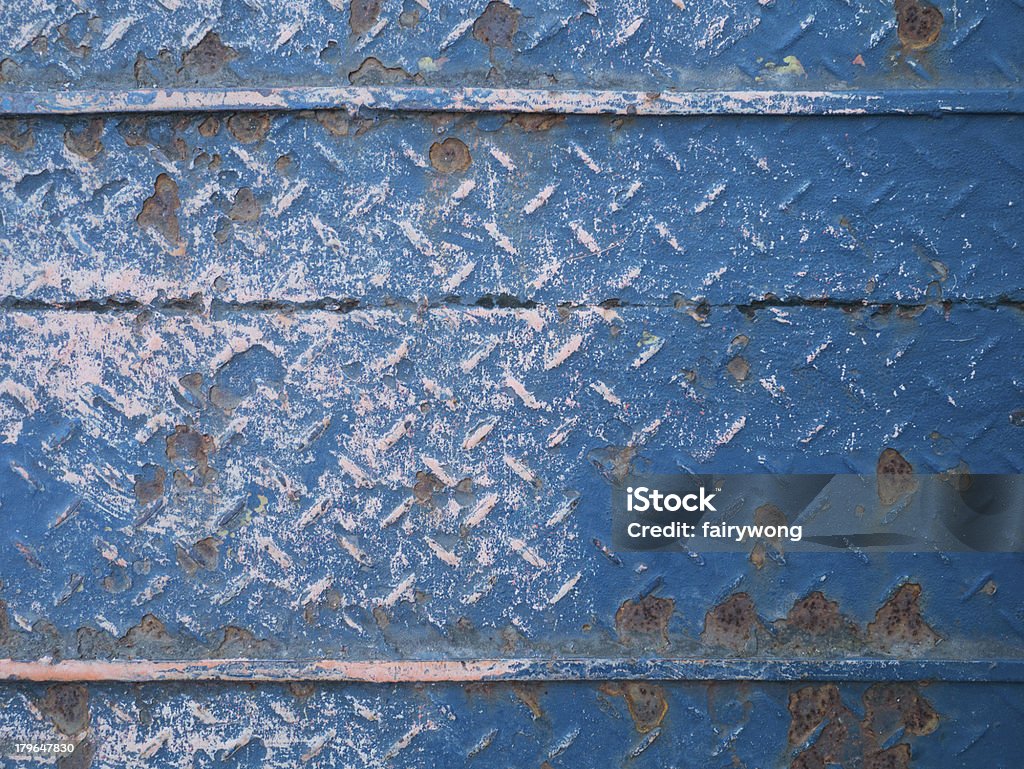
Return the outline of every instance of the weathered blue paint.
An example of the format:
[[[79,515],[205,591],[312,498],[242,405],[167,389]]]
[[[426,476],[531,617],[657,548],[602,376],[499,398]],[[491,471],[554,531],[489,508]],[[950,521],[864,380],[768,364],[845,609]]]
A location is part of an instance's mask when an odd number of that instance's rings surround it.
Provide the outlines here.
[[[1024,191],[1021,117],[899,118],[616,118],[529,116],[540,124],[502,115],[435,117],[299,113],[267,118],[248,128],[222,116],[127,117],[14,123],[34,144],[20,152],[0,146],[8,168],[3,216],[6,268],[0,276],[0,297],[41,302],[118,301],[153,303],[191,298],[252,309],[256,302],[379,306],[386,302],[441,304],[454,294],[466,303],[505,294],[517,302],[664,305],[676,300],[739,305],[769,299],[913,304],[948,300],[982,303],[1024,299],[1024,279],[1014,259],[986,256],[1013,253],[1020,247],[1019,212]],[[430,147],[450,139],[465,143],[470,165],[464,171],[431,164]],[[162,174],[173,189],[166,219],[138,219]],[[238,195],[252,194],[253,204],[232,211]]]
[[[969,3],[937,2],[943,19],[937,39],[921,50],[901,43],[893,2],[840,3],[818,0],[798,4],[779,1],[740,3],[723,0],[688,2],[514,2],[512,11],[487,14],[488,0],[422,2],[365,2],[353,14],[350,2],[301,0],[280,4],[208,0],[197,3],[136,4],[130,0],[95,0],[56,8],[13,1],[0,10],[0,45],[5,89],[67,88],[68,83],[92,88],[210,84],[219,86],[330,85],[356,80],[381,84],[410,81],[432,86],[471,86],[625,88],[636,90],[798,88],[890,88],[901,84],[925,88],[1019,87],[1024,72],[1019,44],[1024,35],[1024,12],[1015,0],[974,0]],[[376,5],[378,13],[358,13]],[[371,57],[379,66],[364,66]]]
[[[93,686],[83,703],[74,689],[63,693],[68,709],[56,709],[45,685],[6,687],[1,702],[18,739],[67,738],[52,725],[54,720],[70,731],[88,719],[90,735],[79,747],[97,769],[131,766],[191,767],[324,766],[328,767],[535,766],[570,767],[595,765],[618,766],[785,766],[820,740],[831,743],[835,736],[828,726],[839,713],[850,732],[836,741],[857,762],[872,756],[878,742],[898,756],[910,745],[911,766],[973,769],[980,764],[1011,769],[1021,748],[1019,723],[1024,714],[1017,686],[948,684],[913,685],[848,683],[843,685],[718,683],[646,685],[646,692],[632,691],[633,708],[618,685],[553,683],[415,686],[318,685],[311,687],[213,685]]]
[[[408,112],[451,112],[652,115],[849,115],[980,114],[1020,113],[1022,100],[1021,89],[917,89],[861,91],[844,90],[656,91],[480,88],[430,88],[418,86],[333,86],[319,87],[135,89],[110,91],[10,91],[0,95],[0,113],[25,116],[82,114],[186,112],[241,110],[295,111],[312,109],[381,110]]]
[[[950,648],[972,656],[1019,654],[1020,555],[802,554],[770,559],[758,570],[744,554],[687,557],[670,553],[609,553],[594,541],[610,542],[609,484],[631,467],[650,471],[762,469],[773,472],[872,471],[883,448],[895,444],[918,469],[940,471],[964,461],[974,470],[1021,472],[1019,431],[1005,398],[1020,367],[1022,327],[1019,309],[954,306],[902,310],[818,307],[714,308],[700,321],[681,308],[488,309],[458,305],[433,309],[280,312],[19,310],[3,313],[8,431],[18,442],[4,445],[2,497],[12,555],[4,567],[8,606],[24,630],[57,614],[63,637],[27,633],[28,652],[74,657],[74,630],[104,621],[98,647],[122,657],[139,654],[117,640],[150,612],[168,624],[170,637],[153,649],[160,657],[207,656],[221,644],[226,626],[242,627],[267,642],[259,656],[496,656],[617,648],[614,614],[623,601],[652,592],[676,599],[668,641],[697,655],[706,610],[736,591],[747,593],[766,624],[785,616],[795,600],[822,589],[863,629],[896,586],[909,579],[922,585],[926,619]],[[750,368],[741,382],[727,368],[739,356]],[[864,632],[831,653],[864,648]],[[985,575],[1000,587],[991,595],[980,591]],[[218,543],[219,557],[202,550],[209,537]],[[142,484],[160,475],[159,495]],[[766,635],[760,653],[774,653]]]
[[[0,9],[0,324],[0,673],[0,738],[74,740],[74,766],[715,766],[1010,767],[1021,752],[1024,584],[1020,554],[789,553],[758,543],[745,553],[624,553],[611,550],[610,489],[631,471],[871,472],[893,449],[912,472],[1024,472],[1024,287],[1019,266],[1024,179],[1020,100],[1024,9],[1011,0],[950,4],[728,2],[529,4],[422,2],[176,3],[38,7],[16,2]],[[897,23],[912,5],[917,25]]]

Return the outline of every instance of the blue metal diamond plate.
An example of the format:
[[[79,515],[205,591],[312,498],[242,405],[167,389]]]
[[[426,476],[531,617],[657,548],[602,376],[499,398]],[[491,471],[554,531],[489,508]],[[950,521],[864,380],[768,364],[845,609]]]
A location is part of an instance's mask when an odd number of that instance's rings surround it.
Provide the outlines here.
[[[90,89],[200,85],[255,87],[275,85],[359,83],[453,86],[631,89],[646,91],[677,88],[756,88],[869,89],[901,87],[1019,88],[1024,73],[1018,47],[1024,32],[1024,11],[1015,0],[979,0],[969,3],[937,3],[940,19],[900,30],[898,9],[885,0],[857,3],[822,0],[800,4],[779,0],[743,3],[727,0],[603,3],[472,2],[466,3],[384,0],[357,3],[302,0],[277,5],[240,2],[148,3],[113,0],[54,7],[15,1],[0,10],[2,79],[5,89],[65,88],[68,84]],[[930,4],[921,0],[894,4],[922,9]]]
[[[910,473],[1024,473],[1024,283],[1020,274],[1024,165],[1020,110],[1024,8],[1015,0],[846,2],[470,3],[382,0],[141,4],[117,1],[52,7],[13,2],[0,9],[0,672],[0,764],[81,767],[685,766],[897,769],[1018,765],[1024,672],[1024,569],[1017,553],[789,552],[755,543],[745,553],[615,552],[610,493],[632,472],[874,473],[886,457]],[[74,753],[28,755],[18,744],[43,742]]]

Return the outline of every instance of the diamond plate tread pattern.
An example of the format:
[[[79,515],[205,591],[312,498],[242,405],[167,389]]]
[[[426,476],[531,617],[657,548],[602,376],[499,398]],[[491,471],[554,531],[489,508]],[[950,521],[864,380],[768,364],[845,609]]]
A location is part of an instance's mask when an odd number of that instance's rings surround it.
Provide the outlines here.
[[[496,656],[555,649],[614,655],[624,641],[614,624],[620,604],[654,592],[676,600],[671,636],[677,650],[698,651],[709,606],[739,592],[749,597],[746,631],[785,616],[795,600],[824,589],[863,627],[907,578],[922,586],[923,595],[903,594],[909,608],[923,602],[948,655],[962,643],[980,655],[1020,647],[1021,622],[1012,587],[1021,579],[1018,555],[793,554],[759,567],[747,553],[684,558],[668,553],[613,553],[610,543],[609,486],[631,469],[658,471],[872,472],[883,448],[896,447],[919,472],[944,470],[963,462],[976,472],[1020,472],[1020,414],[997,406],[1020,400],[1022,317],[1016,308],[835,308],[803,307],[680,309],[638,308],[424,309],[227,313],[204,309],[0,312],[0,512],[7,522],[2,567],[10,653],[21,658],[89,655],[77,628],[98,631],[100,655],[210,656],[228,626],[245,629],[247,655],[416,657],[424,653]],[[165,639],[141,652],[123,639],[140,635]],[[993,594],[977,591],[990,579],[1001,587]]]
[[[156,2],[143,5],[130,0],[90,1],[56,7],[15,0],[0,10],[0,87],[7,89],[46,88],[114,88],[205,84],[263,86],[286,83],[410,83],[447,86],[625,88],[654,91],[671,88],[839,88],[1019,86],[1024,69],[1019,42],[1024,35],[1024,10],[1016,0],[978,0],[968,3],[936,2],[944,20],[934,43],[900,40],[895,4],[882,0],[860,3],[826,0],[810,2],[712,0],[703,2],[558,2],[402,2],[391,0],[357,3],[298,0],[284,4],[207,0],[198,3]]]
[[[617,119],[508,116],[350,119],[342,112],[282,116],[220,115],[0,122],[0,218],[0,298],[45,303],[186,301],[196,295],[232,306],[271,302],[379,306],[390,301],[437,304],[457,295],[465,302],[620,303],[665,305],[677,300],[742,305],[772,297],[882,303],[1021,300],[1024,289],[1016,262],[1020,249],[1019,212],[1024,203],[1024,148],[1019,117]]]

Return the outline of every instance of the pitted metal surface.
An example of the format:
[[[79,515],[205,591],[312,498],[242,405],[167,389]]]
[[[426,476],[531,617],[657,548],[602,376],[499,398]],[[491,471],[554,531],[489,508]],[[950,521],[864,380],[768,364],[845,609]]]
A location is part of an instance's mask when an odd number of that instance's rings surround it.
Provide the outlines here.
[[[606,3],[472,2],[299,1],[276,5],[209,0],[187,4],[172,1],[142,5],[125,0],[95,1],[60,7],[9,2],[0,13],[2,80],[5,89],[64,88],[70,83],[87,89],[205,85],[257,88],[277,84],[329,84],[357,80],[442,86],[533,87],[657,90],[677,88],[892,88],[903,84],[915,87],[1019,87],[1022,70],[1018,43],[1024,31],[1024,14],[1013,0],[931,4],[922,0],[849,4],[818,1],[796,5],[775,1],[742,3],[726,0]]]
[[[95,767],[134,766],[201,767],[230,766],[432,766],[441,754],[451,766],[504,765],[507,754],[528,765],[556,767],[589,764],[596,755],[608,765],[671,765],[681,753],[710,756],[726,765],[814,766],[839,756],[873,767],[941,766],[961,769],[1015,747],[1011,730],[1022,711],[1013,685],[990,685],[985,703],[968,704],[975,690],[964,684],[858,684],[834,685],[717,683],[638,684],[623,692],[613,684],[510,684],[398,686],[273,684],[250,688],[234,685],[128,687],[117,685],[91,687],[88,694],[67,684],[11,686],[4,691],[4,712],[19,721],[14,735],[23,739],[51,730],[64,738],[85,736],[76,758]]]
[[[612,545],[611,490],[633,472],[879,473],[879,500],[898,498],[918,474],[1024,472],[1024,287],[1019,266],[1024,179],[1020,108],[1022,8],[1010,0],[949,4],[901,0],[868,4],[699,1],[559,4],[410,2],[160,3],[12,4],[0,9],[0,670],[0,739],[72,741],[75,753],[46,760],[61,767],[521,766],[964,767],[1019,754],[1024,650],[1021,555],[1010,553],[793,552],[752,542],[748,553],[617,552]],[[764,499],[765,521],[787,516]]]
[[[774,472],[819,470],[838,462],[866,472],[894,440],[922,467],[944,467],[950,445],[973,444],[972,465],[1014,470],[1017,428],[1006,414],[963,412],[1002,399],[1016,369],[991,349],[1020,346],[1020,311],[956,306],[909,311],[820,307],[720,308],[697,320],[688,308],[489,308],[459,305],[336,312],[193,308],[7,311],[3,314],[5,418],[4,511],[35,510],[10,527],[5,595],[15,630],[29,631],[56,614],[63,637],[97,624],[111,643],[150,613],[202,644],[217,643],[221,627],[238,625],[282,651],[302,657],[351,651],[414,658],[433,646],[458,655],[518,655],[517,648],[595,649],[618,642],[611,622],[623,600],[655,591],[676,601],[674,618],[699,632],[705,609],[734,589],[776,602],[775,618],[814,588],[858,594],[865,586],[860,565],[872,566],[872,590],[853,597],[863,623],[889,595],[904,573],[962,574],[965,590],[978,555],[927,557],[856,553],[790,556],[772,551],[761,570],[747,556],[690,558],[670,553],[610,553],[609,484],[632,468],[753,466],[769,455]],[[998,605],[1013,598],[1016,556],[1009,554],[998,594],[953,601],[945,633],[970,639],[981,623],[1000,626]],[[738,383],[726,370],[738,338],[755,375]],[[952,598],[937,580],[924,598],[933,604]],[[960,365],[965,337],[976,344],[967,372]],[[742,644],[720,643],[736,652],[757,652],[751,633]],[[955,627],[976,612],[970,633]],[[786,456],[779,444],[808,449]],[[840,563],[847,577],[829,579]],[[75,656],[58,643],[55,655]]]
[[[336,111],[274,116],[258,113],[5,122],[4,234],[5,268],[0,277],[0,294],[10,302],[159,304],[168,301],[319,308],[448,302],[524,305],[696,305],[769,303],[924,304],[959,300],[990,305],[1024,298],[1014,259],[983,256],[1015,252],[1021,181],[1020,117],[972,116],[949,121],[926,118],[613,118],[548,116],[367,115],[353,118]]]

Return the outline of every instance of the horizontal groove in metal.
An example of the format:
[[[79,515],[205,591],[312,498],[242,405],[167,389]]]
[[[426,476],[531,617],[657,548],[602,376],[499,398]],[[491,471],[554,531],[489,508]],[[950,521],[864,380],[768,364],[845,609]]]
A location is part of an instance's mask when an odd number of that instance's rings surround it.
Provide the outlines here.
[[[189,681],[322,681],[326,682],[397,683],[506,681],[608,681],[612,680],[717,681],[751,680],[756,681],[869,681],[1024,682],[1024,659],[990,659],[986,660],[857,658],[849,659],[777,658],[767,659],[745,658],[604,658],[582,659],[562,658],[550,660],[536,659],[346,660],[260,660],[242,659],[136,660],[116,661],[100,660],[28,661],[0,660],[0,680],[40,681],[143,682]]]
[[[265,110],[284,111],[312,109],[365,108],[392,111],[461,112],[513,112],[571,114],[704,115],[927,114],[940,113],[1005,114],[1022,112],[1021,89],[908,89],[871,91],[793,90],[665,91],[514,89],[472,87],[450,88],[408,86],[380,87],[354,86],[255,88],[148,88],[123,90],[15,91],[0,93],[0,115],[70,115],[75,114]]]

